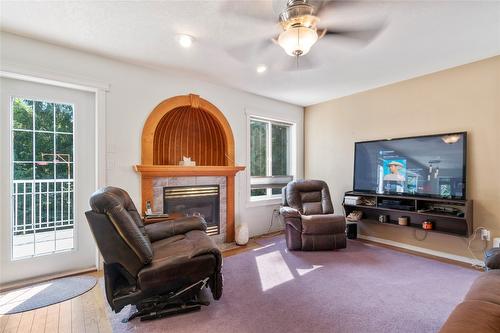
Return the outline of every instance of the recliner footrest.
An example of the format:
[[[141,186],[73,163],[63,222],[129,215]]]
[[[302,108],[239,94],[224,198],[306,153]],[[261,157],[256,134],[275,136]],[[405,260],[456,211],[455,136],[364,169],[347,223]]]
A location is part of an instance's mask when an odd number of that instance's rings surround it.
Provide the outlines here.
[[[339,233],[345,232],[345,217],[331,214],[326,214],[324,215],[318,215],[302,216],[302,233],[310,235],[334,234]]]
[[[208,306],[210,302],[201,298],[200,296],[204,288],[207,287],[208,278],[200,281],[176,292],[165,295],[150,298],[143,301],[137,305],[137,311],[127,318],[122,321],[127,322],[135,318],[140,317],[141,321],[162,318],[166,316],[198,310],[203,306]]]
[[[140,319],[141,321],[145,321],[163,318],[167,316],[196,311],[201,309],[201,304],[191,304],[187,305],[183,304],[184,305],[164,309],[157,312],[153,312],[149,314],[141,316]]]

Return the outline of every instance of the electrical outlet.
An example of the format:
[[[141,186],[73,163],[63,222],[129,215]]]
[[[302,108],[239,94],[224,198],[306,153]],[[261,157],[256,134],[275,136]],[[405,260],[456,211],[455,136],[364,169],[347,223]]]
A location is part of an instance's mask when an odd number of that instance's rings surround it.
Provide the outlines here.
[[[481,232],[481,239],[484,240],[490,241],[491,235],[490,230],[484,229],[482,229]]]

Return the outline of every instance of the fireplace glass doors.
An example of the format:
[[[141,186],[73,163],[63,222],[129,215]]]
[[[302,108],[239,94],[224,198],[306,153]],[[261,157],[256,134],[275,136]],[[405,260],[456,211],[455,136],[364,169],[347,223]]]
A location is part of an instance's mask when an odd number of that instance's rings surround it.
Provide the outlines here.
[[[187,216],[202,216],[205,220],[207,224],[207,233],[210,235],[218,235],[220,232],[220,213],[219,209],[220,197],[220,190],[219,185],[205,185],[201,186],[187,186],[163,187],[164,201],[163,212],[167,214],[181,214]]]

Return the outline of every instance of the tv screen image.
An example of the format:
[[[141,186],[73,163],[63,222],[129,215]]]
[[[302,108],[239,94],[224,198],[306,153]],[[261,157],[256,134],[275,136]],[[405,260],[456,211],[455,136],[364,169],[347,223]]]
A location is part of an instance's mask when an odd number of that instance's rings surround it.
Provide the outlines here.
[[[417,137],[360,142],[355,143],[354,191],[384,194],[395,194],[460,199],[465,199],[466,145],[466,133],[452,133]]]

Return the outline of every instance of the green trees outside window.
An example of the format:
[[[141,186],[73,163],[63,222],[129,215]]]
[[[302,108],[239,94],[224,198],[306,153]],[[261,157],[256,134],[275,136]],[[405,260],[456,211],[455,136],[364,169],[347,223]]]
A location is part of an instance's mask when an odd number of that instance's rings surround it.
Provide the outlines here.
[[[268,128],[267,123],[255,120],[251,120],[250,129],[251,133],[250,137],[251,143],[251,176],[267,176],[267,146]],[[266,189],[251,189],[251,196],[261,196],[266,195]]]
[[[272,131],[272,176],[284,176],[289,174],[288,170],[289,158],[289,151],[288,147],[289,137],[289,126],[274,124],[271,125]],[[281,194],[281,188],[272,188],[272,195]]]
[[[13,180],[54,179],[73,179],[73,106],[68,104],[39,101],[18,98],[14,98],[12,104],[12,132],[13,154]]]

